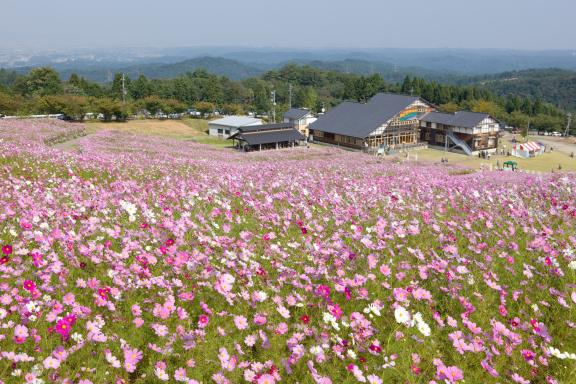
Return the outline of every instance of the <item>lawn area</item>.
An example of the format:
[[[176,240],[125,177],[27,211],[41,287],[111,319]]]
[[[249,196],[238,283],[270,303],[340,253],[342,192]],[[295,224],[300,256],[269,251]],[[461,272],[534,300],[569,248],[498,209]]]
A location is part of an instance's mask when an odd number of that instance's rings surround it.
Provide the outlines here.
[[[225,147],[231,145],[228,141],[218,138],[208,136],[207,132],[208,126],[208,121],[199,119],[184,119],[182,120],[130,120],[126,122],[89,122],[86,124],[88,133],[93,133],[104,130],[117,130],[122,132],[143,135],[159,136],[179,140],[186,140],[209,145],[221,147]]]
[[[448,164],[455,164],[465,166],[476,169],[480,169],[481,165],[497,167],[496,166],[498,160],[501,164],[505,161],[511,160],[517,162],[520,170],[526,170],[544,172],[550,172],[552,169],[557,170],[560,164],[563,171],[576,171],[576,158],[571,158],[567,154],[558,152],[546,153],[539,157],[528,159],[517,158],[512,156],[508,157],[499,156],[493,157],[490,160],[482,159],[477,156],[468,156],[461,154],[441,151],[434,149],[424,149],[410,154],[410,159],[425,162],[440,162],[442,157],[448,158]]]

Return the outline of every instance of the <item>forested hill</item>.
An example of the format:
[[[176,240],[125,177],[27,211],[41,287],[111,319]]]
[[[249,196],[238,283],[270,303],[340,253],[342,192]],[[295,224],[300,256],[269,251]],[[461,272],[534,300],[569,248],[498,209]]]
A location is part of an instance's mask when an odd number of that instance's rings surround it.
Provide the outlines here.
[[[477,77],[473,79],[472,83],[486,87],[501,96],[518,96],[544,100],[565,109],[572,110],[576,110],[576,71],[565,70],[561,69],[533,69],[529,70],[507,72],[496,75]]]
[[[242,114],[246,112],[269,114],[272,108],[270,94],[275,93],[276,111],[279,115],[290,106],[305,107],[315,111],[330,108],[345,100],[365,101],[379,92],[385,92],[418,95],[448,112],[462,109],[488,113],[500,120],[516,127],[526,126],[529,120],[531,127],[550,131],[561,130],[565,125],[565,111],[539,98],[514,96],[499,96],[487,86],[447,84],[407,75],[401,82],[386,82],[380,74],[364,75],[323,70],[307,65],[289,64],[258,76],[239,81],[212,74],[205,70],[200,69],[167,79],[151,79],[142,74],[136,77],[120,73],[114,74],[113,81],[104,84],[92,82],[75,73],[63,80],[57,71],[48,67],[36,68],[23,75],[14,76],[12,72],[3,72],[4,84],[0,84],[0,114],[12,115],[16,114],[63,113],[69,117],[81,119],[86,112],[100,112],[109,120],[113,113],[117,119],[123,119],[132,112],[144,109],[154,114],[159,111],[180,113],[191,106],[207,114],[217,109],[227,114]],[[125,95],[126,105],[122,103]]]
[[[237,61],[219,57],[199,57],[173,63],[145,63],[132,65],[123,67],[96,66],[73,68],[69,64],[63,65],[54,64],[52,67],[57,70],[62,78],[69,78],[74,73],[88,80],[103,84],[111,81],[115,73],[123,73],[132,78],[136,78],[141,75],[151,79],[164,79],[173,78],[198,69],[204,69],[215,75],[224,76],[233,80],[242,80],[262,74],[264,70]],[[21,67],[14,70],[22,74],[26,73],[32,68],[26,67]]]

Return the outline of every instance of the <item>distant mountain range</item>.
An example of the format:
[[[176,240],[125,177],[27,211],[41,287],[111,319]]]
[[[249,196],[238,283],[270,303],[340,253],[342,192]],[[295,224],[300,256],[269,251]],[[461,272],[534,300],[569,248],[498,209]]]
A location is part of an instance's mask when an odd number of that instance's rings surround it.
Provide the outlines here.
[[[418,67],[404,67],[384,62],[376,62],[364,60],[347,59],[338,61],[304,60],[302,59],[285,61],[274,64],[250,63],[245,63],[234,60],[218,57],[200,57],[172,63],[143,63],[126,66],[110,65],[89,65],[74,67],[67,63],[55,63],[50,65],[59,72],[62,78],[66,79],[73,73],[95,82],[104,83],[111,81],[115,73],[124,73],[131,78],[136,78],[142,74],[149,78],[156,78],[160,79],[171,78],[199,69],[205,69],[211,73],[221,76],[225,76],[233,80],[241,80],[252,77],[258,76],[271,69],[277,69],[289,63],[312,66],[321,69],[362,75],[381,74],[386,81],[393,82],[401,81],[406,75],[419,76],[424,78],[443,82],[451,81],[463,75],[454,72],[429,70]],[[32,67],[20,67],[11,69],[21,74],[29,71]]]
[[[535,68],[555,68],[576,70],[576,50],[529,51],[496,49],[409,49],[393,48],[371,49],[288,49],[262,48],[212,47],[184,47],[182,48],[146,48],[82,49],[63,51],[31,51],[0,49],[0,67],[8,68],[29,67],[47,65],[70,69],[80,69],[100,67],[113,68],[123,68],[134,65],[178,63],[189,59],[207,57],[217,57],[236,61],[249,66],[261,69],[271,68],[290,61],[310,61],[333,62],[352,60],[365,61],[375,63],[387,63],[394,66],[412,68],[424,68],[429,71],[454,72],[470,75],[490,74]]]

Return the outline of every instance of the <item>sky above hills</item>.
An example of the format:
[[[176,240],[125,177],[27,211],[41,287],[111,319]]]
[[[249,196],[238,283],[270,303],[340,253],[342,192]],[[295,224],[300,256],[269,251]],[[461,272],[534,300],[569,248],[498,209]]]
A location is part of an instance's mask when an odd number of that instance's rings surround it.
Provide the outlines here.
[[[438,0],[434,1],[368,0],[349,1],[321,0],[213,0],[200,2],[187,0],[2,0],[0,7],[0,48],[57,49],[72,48],[223,46],[289,48],[502,48],[543,50],[548,49],[576,49],[576,1],[572,0]]]

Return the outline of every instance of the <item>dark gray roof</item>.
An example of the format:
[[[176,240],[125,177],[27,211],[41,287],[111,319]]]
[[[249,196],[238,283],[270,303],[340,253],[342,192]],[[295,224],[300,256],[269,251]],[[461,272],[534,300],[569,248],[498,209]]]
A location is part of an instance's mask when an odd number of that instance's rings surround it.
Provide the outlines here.
[[[310,125],[309,129],[361,138],[366,138],[372,132],[406,108],[419,99],[418,97],[381,93],[374,96],[368,103],[364,104],[353,102],[344,102],[318,118],[318,120]]]
[[[287,129],[291,129],[295,126],[291,123],[277,123],[275,124],[269,124],[253,126],[248,126],[240,127],[237,129],[241,132],[265,131],[270,130]]]
[[[251,145],[268,144],[282,142],[287,142],[304,140],[305,138],[300,132],[292,128],[293,129],[270,130],[266,131],[244,132],[238,132],[228,138],[229,139],[235,139],[244,141]]]
[[[288,110],[288,111],[284,113],[284,118],[286,118],[292,120],[298,120],[303,118],[307,115],[310,114],[310,110],[303,108],[293,108]]]
[[[453,113],[429,112],[421,117],[420,120],[426,122],[437,123],[456,127],[471,128],[475,127],[486,118],[490,117],[490,115],[485,113],[478,113],[466,111],[460,111]]]

